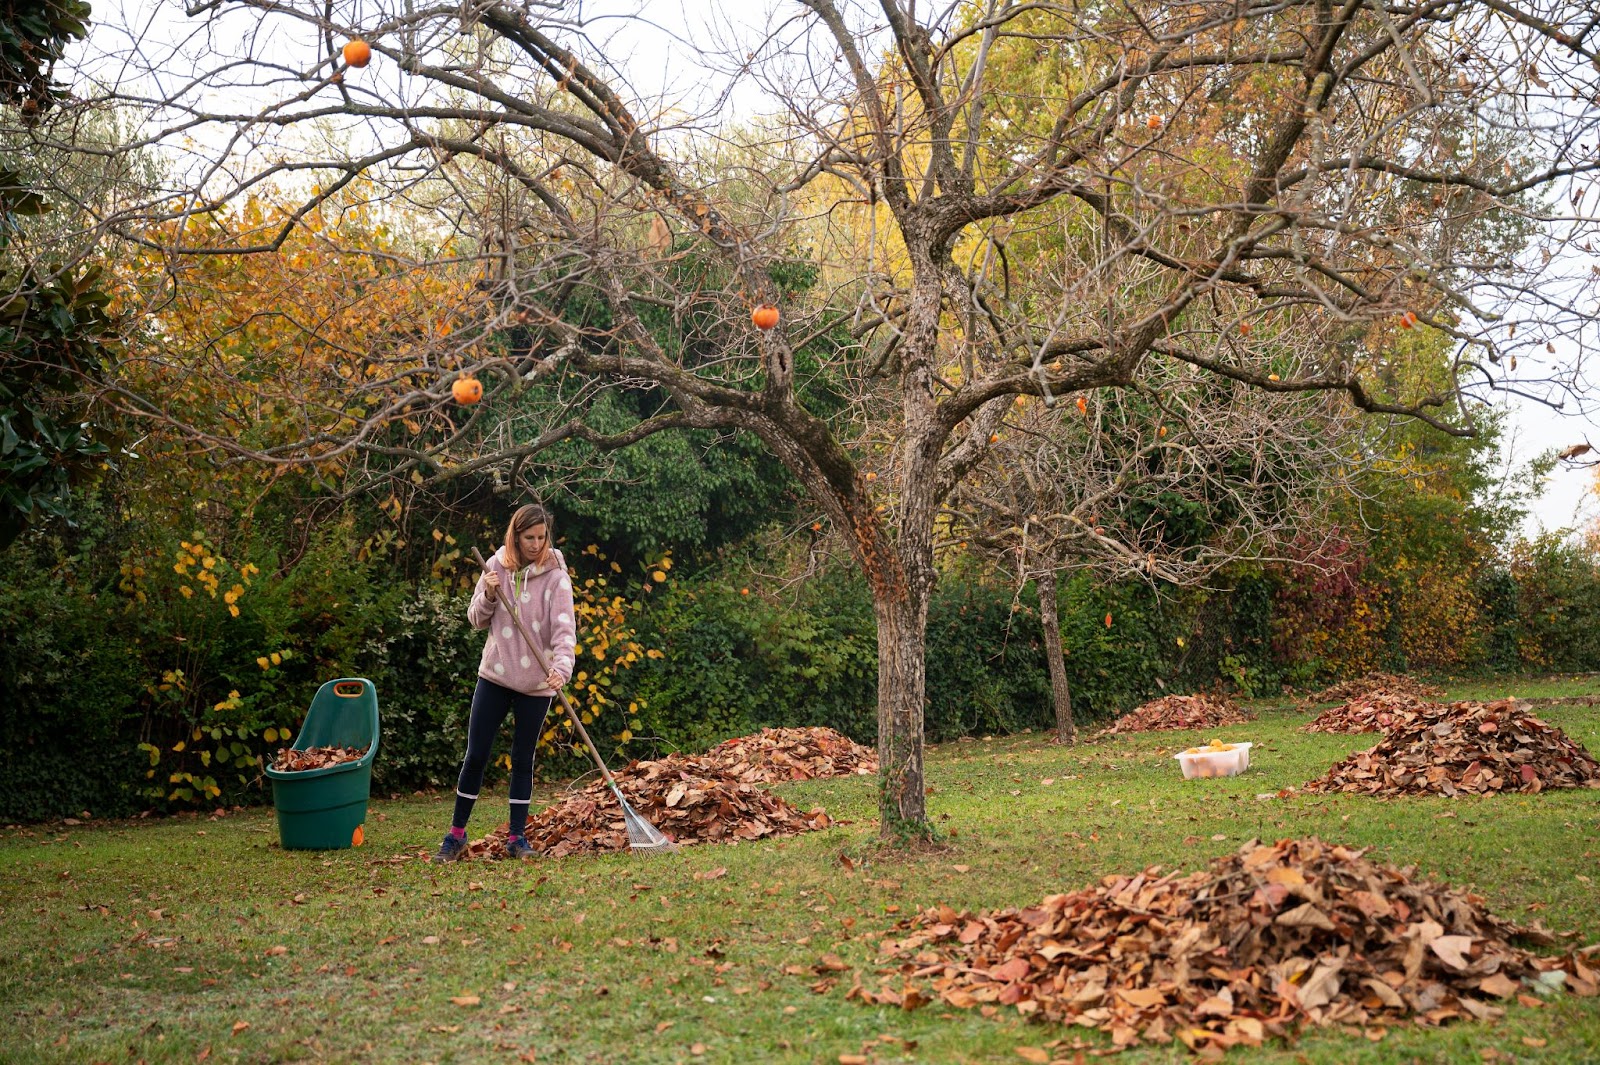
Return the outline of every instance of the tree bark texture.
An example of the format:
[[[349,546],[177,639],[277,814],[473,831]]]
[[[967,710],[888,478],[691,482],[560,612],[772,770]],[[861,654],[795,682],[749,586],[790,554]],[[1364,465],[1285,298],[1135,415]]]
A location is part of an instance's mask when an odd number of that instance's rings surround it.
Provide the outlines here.
[[[925,661],[927,600],[924,596],[883,596],[874,592],[879,651],[878,748],[881,769],[880,832],[884,838],[927,835],[923,735],[926,687]]]
[[[1040,618],[1044,639],[1044,649],[1050,676],[1056,724],[1056,741],[1065,744],[1076,744],[1076,730],[1073,718],[1069,683],[1065,668],[1059,625],[1056,574],[1052,568],[1045,568],[1036,579]]]

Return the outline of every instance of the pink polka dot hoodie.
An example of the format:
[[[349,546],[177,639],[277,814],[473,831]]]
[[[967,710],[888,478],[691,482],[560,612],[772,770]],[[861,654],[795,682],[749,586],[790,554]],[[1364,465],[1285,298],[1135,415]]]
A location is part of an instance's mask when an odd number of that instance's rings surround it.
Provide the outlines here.
[[[511,600],[551,669],[559,674],[564,682],[571,676],[575,660],[576,628],[571,581],[559,550],[551,548],[544,566],[530,565],[513,573],[507,565],[504,545],[488,561],[488,569],[500,577],[500,594],[492,604],[481,576],[467,611],[473,628],[489,630],[479,668],[479,676],[514,691],[536,695],[552,694],[545,676],[517,630],[508,611],[507,600]]]

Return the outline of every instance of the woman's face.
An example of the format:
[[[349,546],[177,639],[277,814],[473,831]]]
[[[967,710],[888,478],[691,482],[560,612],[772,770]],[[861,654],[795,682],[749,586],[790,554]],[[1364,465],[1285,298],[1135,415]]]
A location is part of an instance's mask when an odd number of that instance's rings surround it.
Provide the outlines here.
[[[524,563],[543,564],[547,558],[549,546],[547,524],[539,523],[526,528],[518,534],[518,553]]]

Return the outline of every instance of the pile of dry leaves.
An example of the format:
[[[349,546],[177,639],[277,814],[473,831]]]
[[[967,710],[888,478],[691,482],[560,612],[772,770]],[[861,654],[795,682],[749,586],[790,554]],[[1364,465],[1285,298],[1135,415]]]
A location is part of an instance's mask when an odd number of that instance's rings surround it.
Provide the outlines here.
[[[1199,873],[1162,875],[1155,867],[1135,876],[1114,876],[1070,894],[1048,896],[1035,906],[975,914],[937,906],[900,923],[901,937],[880,944],[886,961],[899,963],[878,991],[852,986],[848,997],[911,1008],[936,999],[956,1008],[1013,1006],[1023,1014],[1110,1031],[1116,1046],[1177,1040],[1210,1056],[1234,1045],[1258,1045],[1268,1036],[1285,1036],[1304,1024],[1362,1026],[1376,1035],[1383,1025],[1402,1021],[1433,1026],[1458,1018],[1499,1016],[1498,1002],[1564,986],[1579,995],[1596,995],[1600,979],[1582,954],[1542,959],[1509,942],[1516,937],[1547,944],[1554,941],[1542,929],[1523,930],[1484,911],[1480,897],[1410,879],[1412,873],[1368,860],[1364,852],[1311,838],[1265,846],[1253,841]]]
[[[1444,697],[1442,690],[1404,675],[1371,672],[1360,678],[1340,682],[1310,696],[1308,701],[1314,704],[1333,701],[1343,702],[1373,693],[1381,692],[1411,695],[1420,700],[1434,700]]]
[[[1428,704],[1427,700],[1407,692],[1399,692],[1381,689],[1352,697],[1348,701],[1324,711],[1310,723],[1302,727],[1302,731],[1311,732],[1356,734],[1386,730],[1398,720],[1403,713],[1417,710]]]
[[[303,749],[280,748],[274,758],[272,769],[283,772],[298,772],[325,768],[336,765],[358,761],[366,751],[357,748],[336,746],[314,747]]]
[[[746,783],[770,783],[854,775],[871,775],[878,771],[877,753],[828,727],[766,728],[753,735],[730,739],[689,760],[711,773],[728,776]]]
[[[1373,795],[1485,793],[1503,791],[1534,793],[1549,788],[1600,787],[1600,766],[1584,747],[1529,713],[1526,704],[1508,699],[1490,703],[1423,704],[1396,713],[1381,743],[1335,764],[1325,777],[1307,783],[1301,790],[1316,793],[1349,792]]]
[[[686,759],[672,758],[659,761],[636,761],[615,775],[619,788],[636,811],[678,844],[748,840],[790,835],[828,827],[833,823],[821,807],[805,812],[762,789]],[[550,857],[628,850],[629,844],[619,803],[603,780],[596,780],[528,819],[527,840],[535,850]]]
[[[1149,731],[1207,729],[1244,723],[1252,719],[1226,696],[1203,694],[1191,695],[1170,695],[1151,701],[1120,717],[1105,730],[1105,734],[1151,732]]]

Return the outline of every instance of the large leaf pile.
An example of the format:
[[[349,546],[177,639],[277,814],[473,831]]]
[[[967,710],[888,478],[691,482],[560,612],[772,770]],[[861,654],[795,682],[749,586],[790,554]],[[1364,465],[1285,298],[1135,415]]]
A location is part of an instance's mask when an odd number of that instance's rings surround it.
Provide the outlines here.
[[[877,753],[828,727],[766,728],[753,735],[730,739],[691,759],[694,763],[747,783],[770,783],[854,775],[871,775],[878,771]]]
[[[1485,793],[1507,791],[1534,793],[1549,788],[1600,787],[1600,765],[1581,744],[1527,712],[1527,705],[1510,699],[1490,703],[1423,704],[1397,712],[1382,741],[1369,750],[1357,752],[1332,767],[1326,776],[1305,784],[1301,790],[1316,793],[1347,792],[1373,795]]]
[[[1427,700],[1410,692],[1380,689],[1352,697],[1348,701],[1324,711],[1310,723],[1302,727],[1302,731],[1309,732],[1355,734],[1386,730],[1397,721],[1404,712],[1415,710],[1427,704]]]
[[[1433,700],[1442,698],[1444,694],[1442,690],[1404,675],[1389,674],[1374,671],[1360,678],[1340,682],[1310,696],[1308,701],[1315,703],[1335,701],[1344,702],[1373,693],[1384,692],[1396,694],[1408,694],[1422,700]]]
[[[302,749],[280,748],[274,758],[272,769],[283,772],[296,772],[312,770],[358,761],[366,751],[353,747],[339,746],[313,747]]]
[[[1203,694],[1191,695],[1170,695],[1149,702],[1119,718],[1105,730],[1106,734],[1177,730],[1207,729],[1244,723],[1252,720],[1231,700],[1223,696]]]
[[[634,810],[679,844],[749,840],[791,835],[827,827],[833,823],[821,807],[806,813],[765,790],[686,759],[674,758],[658,761],[636,761],[615,775],[620,788]],[[526,835],[533,849],[554,858],[574,854],[628,850],[629,844],[620,807],[607,784],[598,779],[530,818]]]
[[[1304,1024],[1380,1026],[1400,1021],[1434,1026],[1458,1018],[1492,1018],[1503,1012],[1495,1002],[1560,985],[1585,996],[1597,993],[1597,975],[1580,956],[1540,958],[1509,942],[1516,936],[1551,943],[1543,930],[1525,931],[1485,911],[1478,896],[1412,879],[1412,872],[1373,862],[1364,852],[1310,838],[1265,846],[1253,841],[1199,873],[1163,875],[1156,867],[1134,876],[1109,876],[1094,887],[1046,898],[1029,908],[973,913],[939,905],[897,925],[902,936],[879,945],[886,961],[900,965],[877,992],[855,985],[848,997],[911,1008],[936,999],[952,1007],[1012,1007],[1022,1014],[1108,1030],[1117,1046],[1176,1040],[1210,1055],[1233,1045],[1259,1045],[1267,1036],[1285,1036]]]

